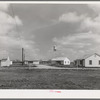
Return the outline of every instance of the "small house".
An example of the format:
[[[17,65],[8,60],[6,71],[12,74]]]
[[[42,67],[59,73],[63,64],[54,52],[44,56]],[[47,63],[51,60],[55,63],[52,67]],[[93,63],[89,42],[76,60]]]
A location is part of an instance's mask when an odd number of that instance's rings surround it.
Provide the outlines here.
[[[12,62],[9,58],[9,57],[5,59],[1,59],[0,63],[1,67],[4,66],[8,66],[12,65]]]
[[[40,63],[41,64],[46,65],[50,62],[47,60],[40,60],[39,64]]]
[[[96,53],[95,53],[91,55],[87,55],[81,58],[74,61],[75,65],[75,66],[80,67],[100,67],[100,55]]]
[[[70,65],[70,60],[66,57],[59,57],[51,59],[51,61],[57,64],[62,65]]]

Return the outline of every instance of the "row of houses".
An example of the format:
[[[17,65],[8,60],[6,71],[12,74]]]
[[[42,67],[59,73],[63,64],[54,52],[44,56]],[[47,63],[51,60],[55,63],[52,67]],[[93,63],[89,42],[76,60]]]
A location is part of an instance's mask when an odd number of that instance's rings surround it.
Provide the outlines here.
[[[86,55],[81,58],[74,60],[73,63],[75,67],[100,67],[100,55],[96,53],[90,55]],[[60,57],[52,59],[52,62],[54,62],[58,64],[65,65],[70,65],[71,64],[70,60],[66,57]]]
[[[0,63],[1,68],[3,66],[7,66],[15,65],[19,66],[17,65],[22,65],[22,61],[11,61],[9,57],[3,59],[2,60],[1,58]],[[31,61],[29,60],[25,60],[24,63],[25,65],[29,65],[30,66],[39,64],[39,60],[35,60]]]
[[[79,67],[100,67],[100,55],[96,53],[95,53],[91,55],[87,55],[81,58],[77,59],[73,61],[74,65],[74,66]],[[70,60],[66,57],[56,57],[58,58],[54,58],[49,61],[41,61],[37,60],[29,61],[27,59],[24,63],[24,64],[32,66],[30,65],[36,65],[42,63],[42,64],[47,63],[49,63],[61,65],[70,65],[71,64]],[[9,57],[5,59],[1,59],[0,62],[0,66],[9,66],[13,64],[13,63],[10,59]]]
[[[70,65],[70,60],[66,57],[59,57],[57,58],[51,59],[50,61],[38,60],[30,60],[32,61],[28,60],[25,60],[24,63],[25,65],[29,65],[29,66],[41,64],[46,64],[50,63],[55,64],[55,63],[61,65]],[[22,64],[22,62],[20,61],[11,61],[9,57],[8,58],[2,59],[0,60],[0,64],[1,68],[3,66],[11,66],[12,64],[17,66]]]

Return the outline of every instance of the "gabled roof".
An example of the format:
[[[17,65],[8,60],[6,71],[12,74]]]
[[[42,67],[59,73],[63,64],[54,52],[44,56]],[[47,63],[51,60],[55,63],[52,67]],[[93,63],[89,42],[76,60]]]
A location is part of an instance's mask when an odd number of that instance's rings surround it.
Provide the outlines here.
[[[58,57],[56,58],[51,59],[54,60],[64,60],[66,59],[70,60],[66,57]]]
[[[8,56],[7,58],[4,58],[0,60],[3,61],[10,60]]]
[[[7,59],[6,57],[5,59],[1,59],[1,61],[6,61]]]
[[[92,55],[96,55],[100,57],[100,55],[96,53],[92,54],[88,54],[83,56],[84,57],[78,58],[81,59],[86,59],[92,56]]]

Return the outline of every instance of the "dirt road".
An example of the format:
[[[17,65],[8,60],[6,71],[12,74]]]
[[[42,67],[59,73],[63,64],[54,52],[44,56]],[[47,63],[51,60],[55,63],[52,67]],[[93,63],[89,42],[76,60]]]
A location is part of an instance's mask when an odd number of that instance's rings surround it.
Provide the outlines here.
[[[92,68],[78,68],[74,67],[76,68],[70,67],[71,68],[58,67],[45,65],[36,65],[38,66],[33,68],[36,69],[69,69],[82,70],[90,70],[88,69],[95,70],[100,70],[100,68],[94,68],[96,67]]]

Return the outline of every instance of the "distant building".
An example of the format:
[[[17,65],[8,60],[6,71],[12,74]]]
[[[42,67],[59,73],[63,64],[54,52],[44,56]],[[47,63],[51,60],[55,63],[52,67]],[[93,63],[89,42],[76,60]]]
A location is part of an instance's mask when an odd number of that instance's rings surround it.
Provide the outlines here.
[[[40,60],[40,62],[38,63],[45,65],[49,64],[51,62],[48,60]]]
[[[100,55],[99,55],[96,53],[95,53],[91,55],[87,55],[81,58],[74,61],[75,65],[78,67],[100,67]]]
[[[8,66],[12,65],[12,62],[9,58],[9,57],[5,59],[1,59],[0,64],[2,66]]]
[[[38,65],[39,64],[39,60],[30,60],[32,61],[27,60],[26,59],[25,64],[32,65]]]
[[[14,67],[18,67],[22,66],[22,61],[18,60],[13,60],[12,63],[13,68]]]
[[[33,64],[38,65],[39,64],[39,60],[35,60],[34,59]]]
[[[59,57],[51,59],[51,61],[57,64],[62,65],[70,65],[70,60],[66,57]]]

